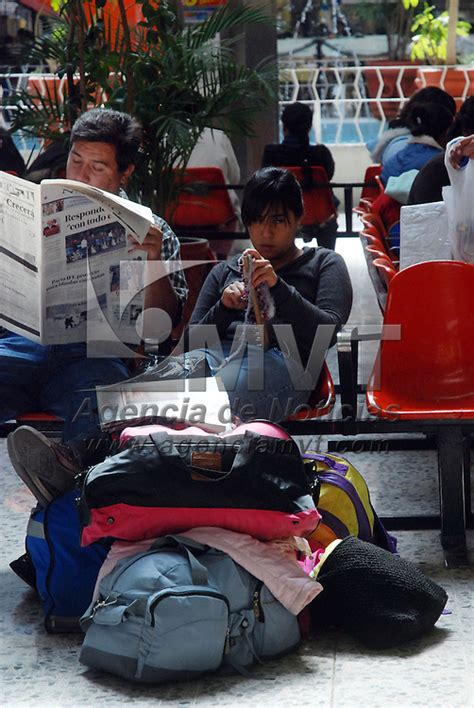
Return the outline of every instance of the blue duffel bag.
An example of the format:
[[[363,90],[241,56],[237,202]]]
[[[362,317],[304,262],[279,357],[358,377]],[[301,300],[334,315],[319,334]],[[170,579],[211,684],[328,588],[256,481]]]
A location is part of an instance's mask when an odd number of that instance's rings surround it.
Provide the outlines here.
[[[26,548],[36,571],[36,588],[41,598],[45,615],[45,628],[50,633],[80,632],[79,619],[90,604],[98,573],[110,547],[110,542],[97,542],[85,547],[80,546],[80,523],[77,504],[78,491],[72,490],[53,500],[45,508],[39,507],[33,510],[27,527]]]
[[[79,660],[88,667],[103,670],[135,682],[155,683],[188,680],[225,665],[243,673],[252,663],[287,653],[299,645],[300,635],[297,617],[284,608],[263,584],[223,552],[201,545],[183,535],[162,537],[149,550],[120,560],[112,571],[100,580],[98,596],[81,619],[86,633]]]

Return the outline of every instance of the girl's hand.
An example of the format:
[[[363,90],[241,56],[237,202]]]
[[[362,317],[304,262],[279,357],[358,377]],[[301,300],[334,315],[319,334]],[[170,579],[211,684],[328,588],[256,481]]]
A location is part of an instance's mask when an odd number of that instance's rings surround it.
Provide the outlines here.
[[[244,251],[243,256],[248,255],[252,257],[253,261],[252,286],[255,288],[263,283],[267,283],[270,288],[276,285],[278,278],[270,261],[266,259],[255,249],[250,248]]]
[[[460,139],[449,149],[448,157],[450,164],[456,169],[460,169],[462,158],[474,158],[474,134]]]
[[[245,287],[243,282],[239,281],[235,281],[227,286],[224,290],[221,296],[221,302],[226,308],[240,310],[245,309],[247,303],[247,299],[244,294]]]

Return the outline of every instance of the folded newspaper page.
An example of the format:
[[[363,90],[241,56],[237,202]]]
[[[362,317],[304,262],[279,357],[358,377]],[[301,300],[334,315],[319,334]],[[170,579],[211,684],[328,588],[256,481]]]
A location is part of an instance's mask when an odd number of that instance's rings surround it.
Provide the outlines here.
[[[39,185],[0,171],[0,326],[43,344],[54,344],[89,341],[91,331],[98,340],[105,323],[117,341],[131,343],[140,342],[137,321],[143,309],[143,263],[146,259],[146,250],[129,253],[129,236],[142,243],[153,221],[151,209],[88,185],[70,180],[45,180]],[[103,338],[111,340],[110,331]]]
[[[200,427],[209,432],[219,432],[231,429],[231,416],[229,398],[219,377],[187,378],[171,380],[145,380],[140,376],[116,384],[96,388],[100,423],[103,430],[113,431],[121,429],[127,425],[146,424],[156,422],[167,424],[181,422]]]

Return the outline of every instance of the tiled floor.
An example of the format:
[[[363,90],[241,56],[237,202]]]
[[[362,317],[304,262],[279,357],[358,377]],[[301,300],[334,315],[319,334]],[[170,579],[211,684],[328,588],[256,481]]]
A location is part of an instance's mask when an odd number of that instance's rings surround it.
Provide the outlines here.
[[[3,542],[0,546],[0,586],[2,590],[0,620],[0,702],[6,706],[113,706],[132,702],[136,706],[152,704],[166,706],[316,706],[320,708],[398,707],[463,708],[474,706],[473,663],[474,622],[473,603],[474,567],[449,571],[445,569],[437,531],[398,532],[399,550],[402,556],[414,562],[448,591],[450,614],[443,615],[431,635],[396,649],[378,652],[366,650],[342,634],[325,632],[304,643],[296,654],[255,669],[250,677],[213,675],[188,684],[148,687],[136,686],[87,670],[78,663],[79,636],[49,636],[43,631],[41,610],[36,598],[9,569],[8,563],[22,553],[25,528],[33,498],[13,473],[6,454],[5,440],[0,440],[0,457],[3,481],[0,502]],[[437,505],[437,481],[435,453],[430,451],[390,452],[352,453],[350,457],[367,479],[376,508],[383,514],[419,511],[434,512]],[[351,319],[352,323],[378,322],[380,318],[364,268],[358,242],[344,240],[340,247],[349,262],[355,288],[355,303]],[[374,352],[366,349],[361,362],[361,371],[367,372]],[[324,445],[325,441],[303,439],[300,444]],[[468,540],[471,552],[474,546],[474,533],[469,531]]]

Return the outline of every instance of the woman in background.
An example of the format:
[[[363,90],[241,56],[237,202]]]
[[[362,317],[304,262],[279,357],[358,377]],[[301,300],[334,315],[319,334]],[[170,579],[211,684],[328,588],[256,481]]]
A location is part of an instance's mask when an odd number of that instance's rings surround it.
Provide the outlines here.
[[[408,122],[409,117],[412,107],[415,103],[436,103],[445,106],[454,117],[456,110],[456,104],[453,98],[445,91],[435,86],[431,86],[421,89],[411,96],[407,103],[404,105],[398,116],[389,123],[389,127],[378,140],[371,141],[367,143],[373,162],[384,164],[400,150],[406,146],[411,134]]]
[[[442,187],[451,185],[444,160],[444,152],[430,159],[421,169],[413,182],[409,195],[408,204],[420,204],[440,201],[443,199],[442,194]],[[455,117],[452,125],[448,132],[447,141],[448,142],[457,137],[468,136],[474,134],[474,95],[464,101]]]

